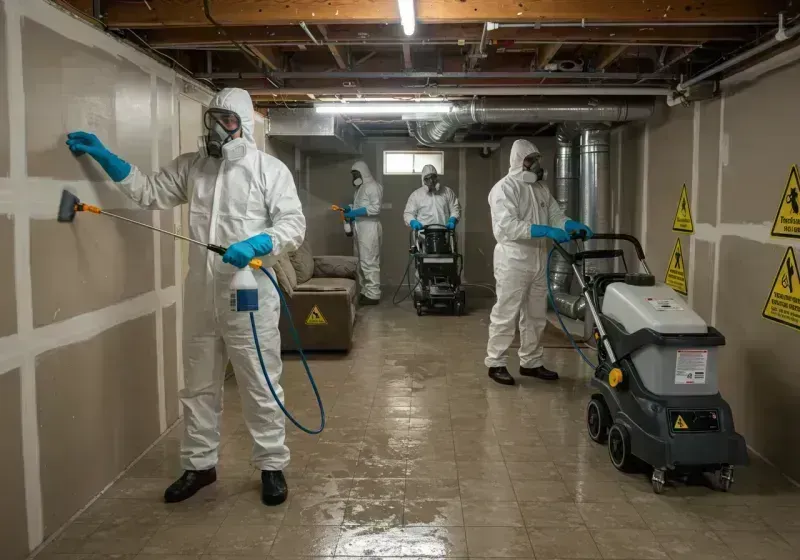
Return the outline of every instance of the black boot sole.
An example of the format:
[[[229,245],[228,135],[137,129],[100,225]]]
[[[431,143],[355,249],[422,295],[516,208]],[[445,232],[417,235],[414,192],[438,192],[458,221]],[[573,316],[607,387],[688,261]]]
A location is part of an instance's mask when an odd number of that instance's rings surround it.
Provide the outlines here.
[[[287,492],[280,496],[264,496],[262,493],[262,503],[267,506],[272,507],[280,505],[284,503],[288,498],[288,489]]]
[[[489,377],[494,381],[499,384],[505,385],[507,386],[511,386],[515,385],[515,380],[511,377],[504,377],[506,376],[501,377],[489,372]]]
[[[169,504],[174,503],[179,503],[189,499],[199,492],[203,488],[212,484],[216,482],[216,477],[214,479],[194,487],[192,489],[189,493],[183,495],[175,496],[168,496],[166,493],[164,496],[164,502]]]
[[[521,370],[518,372],[521,376],[534,378],[539,379],[545,381],[556,381],[559,379],[558,375],[552,376],[544,376],[534,373],[525,373]]]

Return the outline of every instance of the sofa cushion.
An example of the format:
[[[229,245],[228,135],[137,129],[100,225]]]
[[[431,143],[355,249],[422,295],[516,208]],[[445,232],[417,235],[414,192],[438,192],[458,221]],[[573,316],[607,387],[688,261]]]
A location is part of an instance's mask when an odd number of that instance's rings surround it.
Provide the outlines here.
[[[276,279],[285,295],[291,298],[297,285],[296,276],[294,269],[287,255],[281,255],[273,265]]]
[[[356,283],[354,280],[341,278],[319,278],[315,277],[306,282],[298,285],[295,292],[342,292],[355,293],[356,287]]]
[[[314,260],[311,251],[310,245],[306,239],[298,249],[290,254],[289,257],[296,273],[297,281],[297,285],[302,284],[311,279],[314,273]]]
[[[314,277],[325,278],[345,278],[355,280],[358,261],[356,257],[346,256],[314,256]]]

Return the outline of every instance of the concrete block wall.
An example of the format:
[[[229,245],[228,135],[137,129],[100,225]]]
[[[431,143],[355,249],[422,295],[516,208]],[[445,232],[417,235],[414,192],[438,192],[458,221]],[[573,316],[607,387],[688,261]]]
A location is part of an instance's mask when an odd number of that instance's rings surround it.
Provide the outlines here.
[[[92,214],[79,215],[73,224],[56,223],[56,212],[62,189],[67,187],[86,201],[168,230],[181,224],[181,211],[143,212],[121,195],[89,157],[74,158],[64,146],[66,132],[79,129],[95,132],[109,148],[146,170],[155,170],[179,153],[178,99],[199,88],[185,84],[173,72],[138,51],[94,29],[44,0],[0,0],[0,250],[4,264],[0,268],[0,494],[0,558],[20,560],[44,541],[107,486],[179,418],[177,393],[182,385],[180,326],[182,261],[173,241],[148,231]]]
[[[643,125],[629,125],[614,132],[614,149],[619,159],[620,198],[636,217],[621,229],[641,236],[652,272],[662,280],[677,237],[681,239],[688,276],[689,303],[708,323],[717,327],[728,338],[719,363],[720,389],[733,408],[737,430],[745,436],[750,447],[795,480],[800,480],[800,436],[795,428],[799,421],[800,373],[796,352],[800,331],[765,320],[761,314],[787,246],[800,250],[800,240],[770,237],[772,225],[792,165],[800,163],[800,131],[795,114],[796,89],[800,84],[800,64],[774,72],[711,101],[669,109],[663,106],[655,117]],[[675,234],[671,229],[683,183],[687,185],[696,234]]]

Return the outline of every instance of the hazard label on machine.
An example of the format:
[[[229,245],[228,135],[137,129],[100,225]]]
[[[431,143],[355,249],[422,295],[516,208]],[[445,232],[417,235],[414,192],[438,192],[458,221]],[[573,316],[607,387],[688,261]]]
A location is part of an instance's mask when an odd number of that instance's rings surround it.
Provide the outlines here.
[[[676,213],[672,227],[673,231],[685,233],[694,233],[694,229],[687,189],[685,183],[682,188]]]
[[[790,327],[800,330],[800,277],[798,272],[797,261],[793,248],[789,247],[784,256],[777,274],[767,301],[762,312],[763,317]]]
[[[327,321],[321,312],[318,306],[314,305],[306,319],[305,324],[310,326],[327,325]]]
[[[685,421],[681,415],[678,415],[674,425],[674,429],[679,430],[684,430],[688,429],[688,426]]]
[[[676,367],[674,377],[674,384],[678,385],[699,384],[705,384],[708,358],[708,350],[682,349],[677,351]]]
[[[684,295],[688,295],[685,266],[682,248],[680,238],[678,238],[675,245],[671,256],[666,275],[665,283],[679,293]]]
[[[800,178],[796,164],[791,168],[785,189],[784,189],[773,224],[771,235],[778,237],[800,238]]]

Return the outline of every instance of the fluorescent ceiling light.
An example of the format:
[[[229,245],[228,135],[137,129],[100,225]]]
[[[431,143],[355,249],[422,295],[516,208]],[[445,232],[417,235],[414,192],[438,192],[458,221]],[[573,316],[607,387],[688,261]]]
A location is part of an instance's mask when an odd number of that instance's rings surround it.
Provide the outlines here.
[[[415,30],[415,15],[414,0],[398,0],[398,5],[402,27],[406,36],[410,36],[414,34]]]
[[[315,109],[316,113],[332,114],[374,114],[393,115],[416,114],[449,113],[451,109],[451,103],[368,103],[349,104],[336,103],[328,104],[319,104],[315,105]]]

